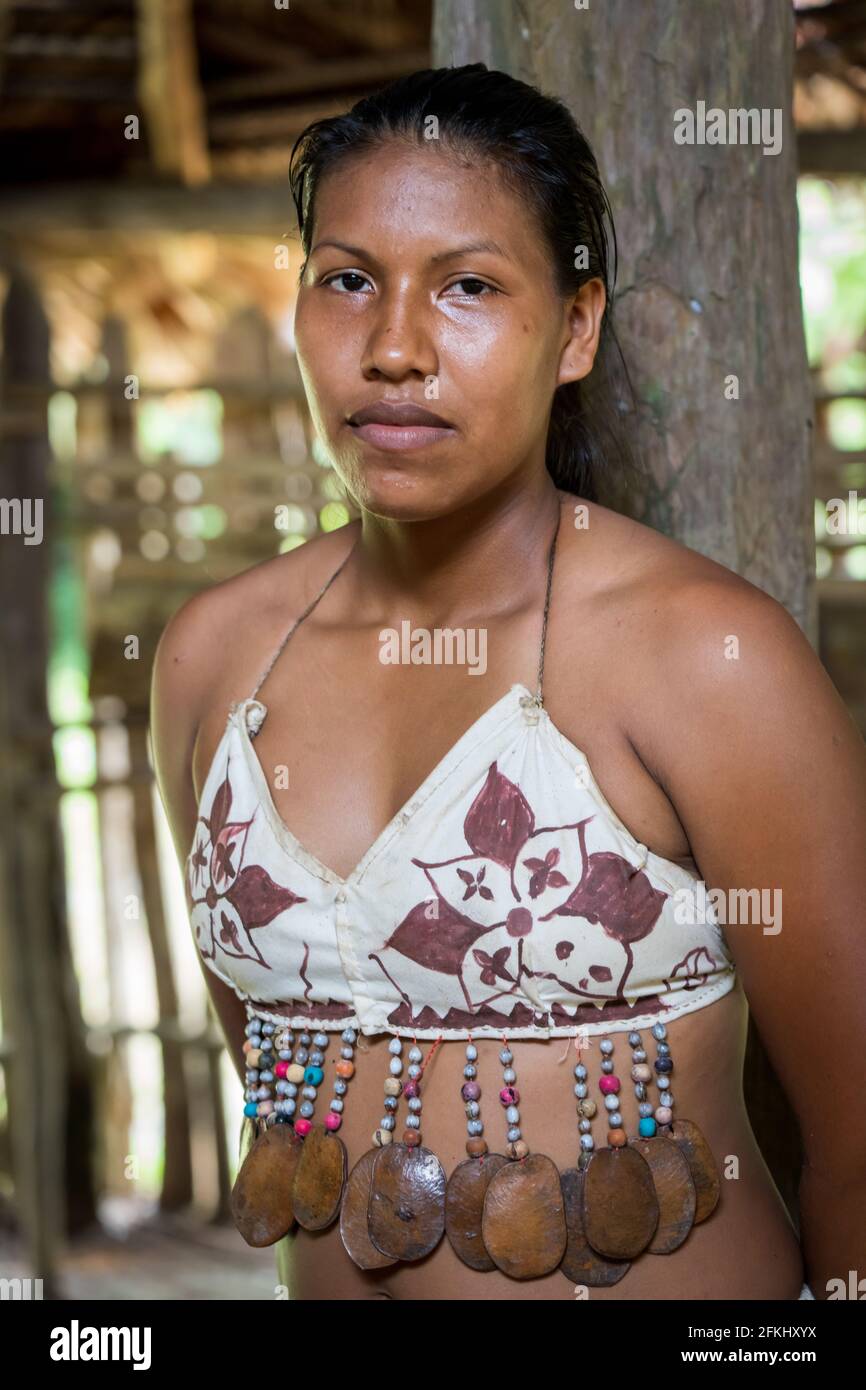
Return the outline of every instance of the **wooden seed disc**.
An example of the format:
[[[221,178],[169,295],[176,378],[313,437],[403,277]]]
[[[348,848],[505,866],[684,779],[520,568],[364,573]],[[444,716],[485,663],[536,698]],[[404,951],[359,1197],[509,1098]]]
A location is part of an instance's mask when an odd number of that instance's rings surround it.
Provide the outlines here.
[[[293,1191],[293,1205],[295,1217],[301,1226],[309,1230],[323,1229],[332,1223],[339,1211],[347,1174],[348,1158],[345,1146],[341,1138],[322,1124],[314,1124],[302,1140],[302,1150],[295,1177]]]
[[[489,1152],[480,1157],[469,1157],[454,1168],[448,1180],[445,1197],[445,1231],[454,1250],[463,1263],[477,1271],[490,1271],[497,1267],[485,1248],[481,1228],[484,1200],[488,1184],[496,1173],[510,1161],[505,1155]]]
[[[558,1171],[552,1160],[544,1154],[532,1153],[524,1159],[510,1161],[495,1174],[487,1187],[482,1214],[482,1236],[485,1247],[498,1268],[512,1278],[523,1279],[543,1276],[557,1267],[566,1248],[567,1236],[564,1206]]]
[[[413,1261],[421,1258],[435,1248],[444,1233],[446,1175],[436,1154],[422,1145],[412,1147],[401,1142],[393,1142],[378,1150],[373,1161],[367,1217],[369,1239],[380,1252],[394,1259]]]
[[[295,1224],[293,1208],[293,1186],[303,1143],[290,1124],[278,1123],[269,1128],[256,1139],[246,1156],[235,1181],[231,1198],[231,1210],[236,1226],[247,1243],[255,1247],[264,1247],[272,1244],[287,1234]]]
[[[561,1172],[560,1179],[563,1196],[567,1233],[567,1246],[559,1267],[570,1282],[591,1287],[609,1287],[619,1282],[630,1268],[631,1262],[627,1260],[609,1261],[592,1249],[586,1239],[583,1223],[583,1192],[585,1169],[571,1168]]]
[[[678,1248],[686,1238],[693,1225],[697,1202],[696,1191],[688,1162],[680,1146],[664,1133],[648,1138],[641,1138],[631,1141],[633,1146],[642,1156],[650,1167],[659,1207],[659,1219],[657,1229],[648,1249],[651,1254],[667,1254]]]
[[[396,1263],[394,1258],[386,1256],[374,1246],[368,1235],[367,1219],[373,1163],[380,1149],[374,1147],[365,1152],[356,1163],[349,1175],[340,1211],[340,1234],[343,1245],[352,1260],[362,1269],[380,1268]]]
[[[605,1147],[593,1153],[586,1169],[583,1216],[586,1239],[597,1252],[611,1259],[634,1259],[648,1246],[656,1230],[659,1217],[659,1207],[649,1165],[630,1143],[620,1148]]]
[[[715,1208],[719,1200],[721,1189],[721,1178],[709,1144],[696,1124],[686,1119],[677,1118],[670,1127],[670,1136],[680,1147],[688,1163],[696,1192],[697,1201],[693,1224],[698,1224],[707,1218]]]

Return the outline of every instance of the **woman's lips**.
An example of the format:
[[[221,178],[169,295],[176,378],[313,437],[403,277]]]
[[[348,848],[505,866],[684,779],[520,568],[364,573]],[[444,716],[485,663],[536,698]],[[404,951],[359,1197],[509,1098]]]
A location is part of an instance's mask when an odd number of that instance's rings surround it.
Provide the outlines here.
[[[375,448],[388,451],[409,450],[426,447],[441,442],[451,437],[455,432],[452,427],[418,424],[404,425],[388,424],[377,422],[367,422],[362,424],[349,426],[353,432]]]

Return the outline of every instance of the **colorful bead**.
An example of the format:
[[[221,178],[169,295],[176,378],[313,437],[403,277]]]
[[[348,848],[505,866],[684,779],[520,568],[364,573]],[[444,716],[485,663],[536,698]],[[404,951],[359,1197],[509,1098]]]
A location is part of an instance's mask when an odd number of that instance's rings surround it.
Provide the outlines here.
[[[604,1095],[618,1093],[620,1089],[620,1082],[618,1078],[614,1076],[602,1076],[599,1081],[599,1088]]]

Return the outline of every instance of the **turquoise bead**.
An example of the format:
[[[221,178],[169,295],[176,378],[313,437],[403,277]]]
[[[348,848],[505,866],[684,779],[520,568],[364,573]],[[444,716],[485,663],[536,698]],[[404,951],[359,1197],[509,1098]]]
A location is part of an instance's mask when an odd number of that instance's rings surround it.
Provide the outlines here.
[[[249,1103],[244,1106],[243,1112],[246,1117],[256,1118],[258,1112],[256,1103]]]
[[[657,1126],[655,1120],[651,1117],[647,1117],[639,1119],[639,1133],[641,1137],[653,1137],[656,1133]]]
[[[319,1086],[323,1080],[324,1076],[324,1070],[320,1067],[311,1065],[306,1067],[304,1075],[304,1080],[307,1085]]]

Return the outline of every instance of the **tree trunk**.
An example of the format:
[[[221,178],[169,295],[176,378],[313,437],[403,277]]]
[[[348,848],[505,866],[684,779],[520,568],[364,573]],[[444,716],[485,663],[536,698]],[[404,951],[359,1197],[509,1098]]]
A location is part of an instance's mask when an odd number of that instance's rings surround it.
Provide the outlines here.
[[[777,0],[730,0],[722,6],[672,5],[669,0],[587,0],[586,8],[545,0],[518,6],[507,0],[436,0],[433,31],[434,66],[484,61],[565,100],[593,148],[614,211],[619,257],[614,320],[639,406],[625,421],[646,476],[636,486],[602,482],[599,499],[736,571],[785,605],[814,645],[817,639],[811,439],[813,412],[798,279],[797,154],[792,114],[795,15]],[[782,1196],[795,1214],[801,1152],[798,1126],[750,1018],[744,1085],[753,1127]],[[698,114],[698,103],[725,110],[760,106],[781,133],[781,150],[765,154],[761,143],[674,143],[676,113],[685,107]]]
[[[801,311],[797,258],[796,143],[791,113],[794,51],[794,14],[776,0],[733,0],[718,6],[671,5],[670,0],[590,0],[586,9],[547,0],[517,7],[508,0],[437,0],[434,21],[434,64],[484,61],[565,100],[594,149],[613,208],[620,258],[614,320],[639,403],[630,434],[650,476],[635,491],[605,485],[603,501],[724,564],[781,601],[815,643],[813,494],[810,455],[812,403]],[[675,113],[703,101],[710,108],[780,109],[781,152],[765,155],[760,144],[675,144]],[[731,375],[738,379],[739,399],[728,399]]]

